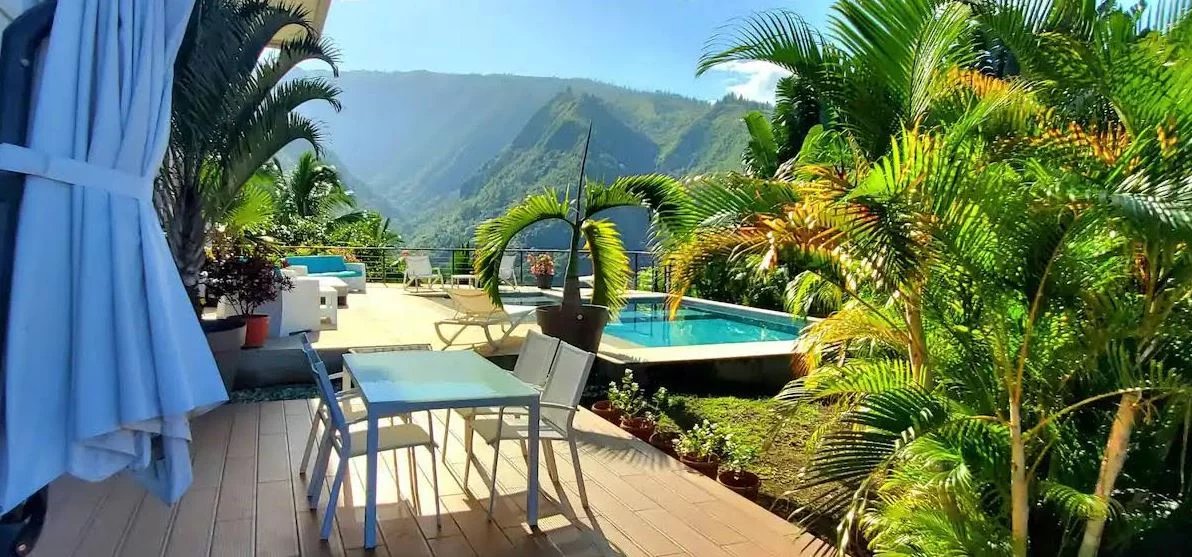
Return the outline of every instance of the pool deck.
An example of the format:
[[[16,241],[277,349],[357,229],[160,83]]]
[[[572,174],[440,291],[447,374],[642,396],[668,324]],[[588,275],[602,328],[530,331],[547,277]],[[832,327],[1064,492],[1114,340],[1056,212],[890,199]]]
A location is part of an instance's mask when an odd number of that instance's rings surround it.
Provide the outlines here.
[[[320,331],[316,336],[315,347],[323,351],[345,350],[355,346],[390,344],[428,343],[438,350],[445,346],[435,333],[433,324],[454,315],[443,292],[408,292],[401,286],[369,283],[367,294],[349,294],[349,308],[339,309],[339,328]],[[649,363],[672,363],[698,361],[787,356],[793,351],[793,341],[778,341],[663,347],[643,347],[605,334],[599,352],[601,357],[616,364]],[[487,355],[516,354],[528,330],[539,330],[531,317],[494,350],[486,345],[482,332],[476,327],[466,331],[459,337],[456,347],[472,347]],[[629,298],[653,298],[661,295],[653,292],[631,291]],[[528,294],[541,293],[535,288],[506,289],[511,293]],[[717,304],[700,300],[701,304]]]

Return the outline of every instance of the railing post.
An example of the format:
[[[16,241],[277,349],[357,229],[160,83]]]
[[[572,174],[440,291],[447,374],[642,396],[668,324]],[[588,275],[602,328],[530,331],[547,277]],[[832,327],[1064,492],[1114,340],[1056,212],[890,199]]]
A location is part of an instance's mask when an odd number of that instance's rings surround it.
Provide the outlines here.
[[[387,249],[382,248],[381,253],[380,260],[381,258],[380,266],[381,280],[383,284],[387,287],[388,286],[387,275],[388,268],[387,265]]]

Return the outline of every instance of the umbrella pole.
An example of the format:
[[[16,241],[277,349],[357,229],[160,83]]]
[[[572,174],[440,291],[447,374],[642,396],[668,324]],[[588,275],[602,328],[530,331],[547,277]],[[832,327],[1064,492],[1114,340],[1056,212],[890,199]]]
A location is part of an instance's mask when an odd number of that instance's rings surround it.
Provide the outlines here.
[[[15,19],[4,31],[0,48],[0,142],[24,146],[26,141],[34,75],[37,68],[35,62],[38,49],[49,35],[57,1],[49,1],[35,5]],[[15,256],[16,232],[26,175],[0,170],[0,429],[5,427],[6,372],[5,367],[8,331],[8,321]],[[48,505],[48,487],[44,487],[0,518],[0,553],[24,556],[31,551],[41,532]]]

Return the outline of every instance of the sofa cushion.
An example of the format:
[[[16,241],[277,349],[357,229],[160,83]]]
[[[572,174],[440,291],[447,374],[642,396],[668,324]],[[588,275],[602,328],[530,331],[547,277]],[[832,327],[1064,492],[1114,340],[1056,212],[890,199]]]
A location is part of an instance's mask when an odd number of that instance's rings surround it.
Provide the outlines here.
[[[357,270],[345,270],[343,271],[338,271],[314,273],[309,273],[308,276],[319,277],[334,277],[338,278],[357,277],[363,274]]]
[[[335,255],[314,255],[310,256],[290,256],[286,257],[286,261],[291,265],[301,265],[307,267],[308,274],[315,275],[326,273],[346,271],[347,267],[343,257]]]

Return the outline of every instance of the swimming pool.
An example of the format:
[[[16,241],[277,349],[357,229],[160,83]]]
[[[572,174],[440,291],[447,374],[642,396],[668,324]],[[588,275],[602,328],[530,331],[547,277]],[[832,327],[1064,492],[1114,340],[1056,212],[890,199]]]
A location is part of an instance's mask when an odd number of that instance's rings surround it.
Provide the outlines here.
[[[669,316],[664,297],[631,299],[615,320],[606,325],[605,334],[638,346],[651,348],[751,342],[790,341],[796,338],[802,325],[791,320],[788,316],[775,312],[768,312],[740,306],[684,299],[673,318]],[[514,296],[506,298],[507,303],[525,305],[545,305],[558,303],[558,298],[544,295]]]

